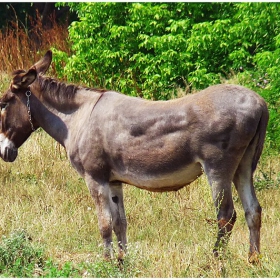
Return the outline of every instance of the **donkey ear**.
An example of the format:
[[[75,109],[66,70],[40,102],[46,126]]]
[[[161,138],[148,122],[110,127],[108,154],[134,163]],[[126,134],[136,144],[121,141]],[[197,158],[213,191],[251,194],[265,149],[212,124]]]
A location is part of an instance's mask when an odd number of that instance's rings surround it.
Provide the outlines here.
[[[37,72],[35,68],[31,68],[31,70],[30,68],[26,74],[22,76],[21,80],[21,84],[23,87],[27,87],[34,82],[37,76]]]
[[[12,91],[24,88],[28,88],[28,86],[34,82],[37,76],[37,72],[35,68],[31,68],[27,73],[23,72],[21,72],[14,77],[12,81],[11,86]]]
[[[34,64],[32,68],[35,67],[37,71],[37,73],[45,74],[49,68],[50,65],[52,61],[52,51],[50,50],[48,50],[44,56],[44,57],[40,59],[37,63]]]

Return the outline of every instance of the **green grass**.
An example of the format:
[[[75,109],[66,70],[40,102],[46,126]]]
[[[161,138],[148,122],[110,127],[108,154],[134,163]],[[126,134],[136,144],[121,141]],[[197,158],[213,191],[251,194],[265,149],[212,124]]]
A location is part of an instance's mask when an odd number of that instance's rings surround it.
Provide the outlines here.
[[[102,255],[102,242],[98,229],[95,208],[84,181],[76,173],[67,160],[65,152],[57,143],[42,131],[33,134],[29,140],[19,149],[19,156],[13,164],[1,161],[0,168],[1,175],[0,212],[0,236],[12,236],[19,228],[31,236],[32,240],[29,245],[41,250],[42,271],[33,271],[31,265],[26,262],[27,277],[105,277],[276,277],[280,275],[280,255],[278,247],[280,232],[280,197],[277,181],[280,169],[278,161],[271,156],[260,163],[256,176],[258,187],[257,194],[263,209],[263,223],[261,233],[261,243],[262,255],[260,264],[254,266],[247,262],[248,246],[248,231],[241,204],[234,189],[234,199],[238,217],[226,251],[221,260],[215,260],[211,254],[217,231],[215,220],[215,214],[210,189],[204,176],[180,191],[167,193],[152,193],[127,185],[124,188],[125,201],[128,224],[129,253],[121,270],[116,262],[104,262]],[[11,276],[20,277],[25,275],[16,269],[11,272],[3,271],[2,276]]]

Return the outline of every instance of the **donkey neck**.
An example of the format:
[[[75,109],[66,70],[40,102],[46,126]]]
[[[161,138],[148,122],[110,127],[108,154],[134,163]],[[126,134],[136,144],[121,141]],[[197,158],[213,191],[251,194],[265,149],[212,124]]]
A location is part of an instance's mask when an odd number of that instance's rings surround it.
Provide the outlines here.
[[[65,147],[67,140],[71,134],[71,127],[73,130],[73,124],[75,123],[75,119],[82,114],[77,113],[85,106],[90,106],[94,107],[97,102],[104,91],[97,91],[73,85],[68,85],[49,78],[45,78],[40,76],[37,82],[33,83],[30,89],[32,93],[33,97],[31,97],[31,113],[38,124],[41,127],[51,136],[62,145]]]

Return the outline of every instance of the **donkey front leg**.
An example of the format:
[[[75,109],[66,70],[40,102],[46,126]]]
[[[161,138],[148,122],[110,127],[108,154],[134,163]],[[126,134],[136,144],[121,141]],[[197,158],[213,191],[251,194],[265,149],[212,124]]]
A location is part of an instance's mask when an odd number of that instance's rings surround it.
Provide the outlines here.
[[[127,227],[127,223],[125,213],[123,198],[123,194],[122,183],[118,182],[113,182],[115,183],[110,183],[110,199],[111,211],[112,215],[113,229],[117,237],[119,249],[119,253],[118,258],[121,261],[124,257],[126,251],[127,241],[126,233]]]
[[[91,195],[94,201],[96,207],[98,220],[99,229],[102,237],[105,249],[104,253],[105,259],[113,259],[112,231],[112,219],[110,203],[110,195],[109,184],[103,183],[102,184],[93,179],[91,176],[86,176],[85,179]]]

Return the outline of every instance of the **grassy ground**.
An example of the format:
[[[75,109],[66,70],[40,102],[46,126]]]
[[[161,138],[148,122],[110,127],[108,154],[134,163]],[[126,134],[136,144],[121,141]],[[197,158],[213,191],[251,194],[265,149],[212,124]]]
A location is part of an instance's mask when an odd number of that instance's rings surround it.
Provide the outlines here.
[[[261,234],[262,255],[261,264],[254,266],[247,262],[248,245],[248,231],[239,199],[234,190],[234,197],[238,218],[227,249],[222,259],[218,261],[214,259],[211,254],[216,235],[215,215],[209,187],[204,176],[189,186],[177,192],[163,193],[150,193],[125,184],[125,201],[128,223],[129,255],[127,259],[125,270],[120,271],[116,265],[103,262],[101,238],[98,231],[96,214],[93,202],[83,181],[72,168],[66,158],[65,151],[52,139],[42,131],[33,134],[29,140],[20,148],[18,159],[12,164],[1,161],[0,166],[1,181],[0,204],[0,235],[6,236],[19,229],[24,229],[32,238],[32,243],[39,245],[44,249],[46,258],[50,258],[62,268],[67,262],[78,268],[80,276],[91,276],[98,271],[102,277],[155,277],[276,277],[280,275],[280,255],[278,246],[280,233],[280,195],[278,186],[273,183],[277,181],[267,175],[272,169],[275,178],[279,171],[279,163],[270,158],[260,164],[256,177],[257,179],[258,197],[263,208],[263,224]]]

